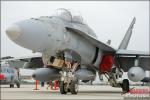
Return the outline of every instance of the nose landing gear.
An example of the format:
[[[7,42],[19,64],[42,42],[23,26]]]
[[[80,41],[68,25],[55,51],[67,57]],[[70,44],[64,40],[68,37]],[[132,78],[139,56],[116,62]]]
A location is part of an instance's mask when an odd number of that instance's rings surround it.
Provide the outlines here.
[[[63,94],[67,94],[67,92],[71,92],[73,94],[77,94],[78,92],[78,80],[75,76],[74,73],[76,69],[79,65],[79,63],[75,63],[72,67],[74,68],[68,72],[65,73],[67,74],[63,73],[62,74],[62,79],[60,80],[62,80],[60,84],[60,93]]]
[[[61,81],[60,86],[60,93],[63,94],[67,94],[67,92],[71,92],[71,94],[77,94],[78,92],[78,82],[76,81],[71,81],[69,84],[69,87],[67,87],[67,85],[68,83],[64,83],[64,81]]]

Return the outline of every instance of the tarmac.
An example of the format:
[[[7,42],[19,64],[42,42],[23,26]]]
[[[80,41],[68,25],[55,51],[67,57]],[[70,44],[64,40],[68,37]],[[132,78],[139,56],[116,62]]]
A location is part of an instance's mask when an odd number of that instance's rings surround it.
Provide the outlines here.
[[[38,85],[38,90],[35,90],[35,85],[21,85],[20,89],[15,86],[14,88],[9,88],[9,85],[1,85],[1,100],[16,99],[14,100],[20,99],[18,100],[25,99],[31,99],[29,100],[38,99],[42,100],[45,99],[70,99],[93,99],[106,100],[124,100],[122,99],[131,100],[135,100],[132,98],[133,99],[126,98],[124,97],[130,97],[131,95],[126,94],[122,94],[122,89],[120,88],[115,88],[108,85],[79,85],[79,91],[77,95],[73,95],[70,93],[68,93],[65,95],[60,94],[59,89],[58,87],[57,90],[51,90],[49,87],[47,90],[47,85],[44,86],[46,87],[42,87]],[[148,94],[150,94],[148,86],[134,86],[134,89],[146,89],[148,90]],[[146,99],[142,99],[144,100],[148,100],[149,99],[149,95],[147,95]],[[141,98],[138,100],[142,100]]]

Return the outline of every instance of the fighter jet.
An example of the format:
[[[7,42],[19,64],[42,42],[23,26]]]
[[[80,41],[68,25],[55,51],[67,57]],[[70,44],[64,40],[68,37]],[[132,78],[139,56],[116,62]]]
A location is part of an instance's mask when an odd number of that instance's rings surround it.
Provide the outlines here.
[[[0,70],[0,82],[1,86],[3,84],[9,84],[11,89],[12,87],[13,89],[15,83],[19,89],[20,87],[20,81],[19,76],[18,69],[11,67],[10,66],[5,64],[6,65],[1,65]]]
[[[15,68],[17,69],[19,73],[19,77],[20,81],[25,81],[25,80],[29,81],[28,80],[30,81],[32,79],[32,75],[34,71],[38,68],[39,68],[43,67],[43,63],[42,59],[41,54],[36,55],[38,54],[30,56],[16,57],[9,57],[11,56],[6,57],[2,57],[0,61],[1,61],[0,64],[2,65],[6,65],[13,69]],[[4,76],[0,74],[2,77]]]
[[[18,22],[14,24],[10,27],[6,29],[6,33],[9,38],[14,42],[19,45],[23,47],[31,50],[34,52],[38,52],[42,53],[42,59],[44,64],[44,68],[39,68],[34,72],[33,77],[38,80],[41,81],[60,80],[60,94],[67,94],[67,92],[71,92],[73,94],[78,94],[78,81],[81,80],[84,82],[87,82],[95,79],[97,71],[101,75],[106,75],[111,86],[116,87],[121,87],[124,92],[128,92],[130,88],[128,79],[123,79],[122,81],[118,81],[118,79],[123,76],[123,72],[128,72],[128,76],[130,80],[136,82],[142,80],[145,76],[145,70],[150,70],[150,64],[149,62],[150,58],[150,54],[146,52],[142,52],[129,50],[126,50],[131,36],[134,24],[135,24],[136,18],[133,19],[120,45],[118,49],[116,49],[107,44],[103,43],[97,39],[95,32],[84,22],[82,16],[75,15],[66,9],[62,8],[57,10],[57,14],[50,16],[44,16],[37,18],[33,18]]]

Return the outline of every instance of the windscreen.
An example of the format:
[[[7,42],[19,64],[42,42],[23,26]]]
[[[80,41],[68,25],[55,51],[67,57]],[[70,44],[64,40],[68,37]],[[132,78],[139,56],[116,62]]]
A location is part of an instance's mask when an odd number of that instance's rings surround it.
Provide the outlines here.
[[[56,16],[64,20],[71,22],[82,24],[84,24],[82,16],[77,12],[75,12],[75,11],[62,8],[58,9],[57,9],[54,15],[55,16]]]

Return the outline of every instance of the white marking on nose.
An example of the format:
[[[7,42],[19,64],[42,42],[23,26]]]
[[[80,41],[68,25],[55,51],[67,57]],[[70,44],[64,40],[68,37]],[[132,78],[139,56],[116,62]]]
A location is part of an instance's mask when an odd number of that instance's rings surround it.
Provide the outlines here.
[[[12,40],[15,40],[19,37],[20,33],[20,29],[17,25],[14,25],[10,26],[10,27],[6,29],[6,33],[8,37]]]

